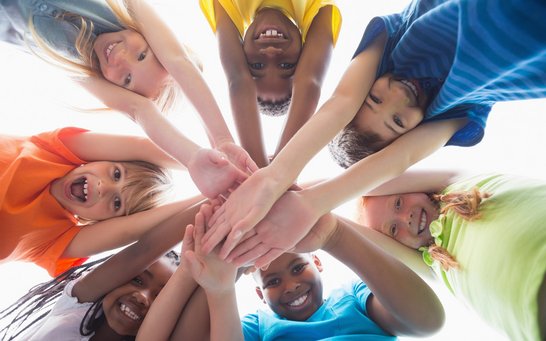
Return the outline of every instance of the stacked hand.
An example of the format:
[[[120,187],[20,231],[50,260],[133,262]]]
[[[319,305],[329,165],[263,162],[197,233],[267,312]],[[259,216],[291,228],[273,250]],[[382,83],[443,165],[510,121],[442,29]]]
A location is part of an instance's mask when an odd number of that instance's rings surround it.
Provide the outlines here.
[[[207,291],[221,291],[226,290],[234,285],[237,272],[237,266],[227,263],[219,258],[216,251],[206,254],[202,250],[202,238],[205,233],[208,220],[212,215],[212,206],[208,204],[203,204],[195,218],[195,226],[189,225],[186,230],[184,237],[182,251],[182,264],[180,265],[189,269],[195,281]]]

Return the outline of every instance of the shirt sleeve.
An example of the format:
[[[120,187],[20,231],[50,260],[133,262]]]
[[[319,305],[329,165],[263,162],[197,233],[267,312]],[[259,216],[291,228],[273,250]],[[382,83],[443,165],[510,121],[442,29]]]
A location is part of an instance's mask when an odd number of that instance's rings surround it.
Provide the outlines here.
[[[49,132],[47,132],[32,136],[31,141],[42,148],[46,150],[61,156],[70,162],[76,164],[82,164],[86,162],[78,157],[65,145],[64,140],[66,138],[89,131],[81,128],[69,127],[65,127]]]
[[[242,329],[244,338],[245,341],[254,340],[260,340],[259,329],[259,317],[257,313],[251,313],[253,314],[248,314],[244,316],[241,320]]]

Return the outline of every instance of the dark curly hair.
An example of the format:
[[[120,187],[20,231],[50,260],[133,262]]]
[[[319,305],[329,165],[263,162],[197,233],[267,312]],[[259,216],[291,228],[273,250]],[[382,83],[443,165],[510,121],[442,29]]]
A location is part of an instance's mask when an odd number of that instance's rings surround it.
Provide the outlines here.
[[[0,312],[0,320],[7,321],[10,317],[11,319],[0,331],[0,340],[15,340],[25,331],[48,315],[61,295],[68,283],[97,267],[112,256],[108,256],[101,259],[86,263],[69,269],[50,281],[36,285],[27,293],[12,304]],[[91,335],[96,329],[106,321],[102,309],[102,303],[104,295],[92,303],[82,320],[80,324],[80,334],[83,336]],[[180,255],[174,251],[168,251],[164,256],[177,266],[180,264]],[[128,336],[125,340],[134,340],[135,336]]]
[[[369,132],[360,132],[354,123],[352,121],[340,131],[328,145],[328,148],[332,157],[337,164],[343,168],[347,168],[366,157],[376,152],[382,148],[384,144],[379,135]]]
[[[286,98],[279,101],[266,101],[258,97],[257,102],[260,113],[261,113],[267,116],[277,117],[286,115],[291,102],[291,94]]]

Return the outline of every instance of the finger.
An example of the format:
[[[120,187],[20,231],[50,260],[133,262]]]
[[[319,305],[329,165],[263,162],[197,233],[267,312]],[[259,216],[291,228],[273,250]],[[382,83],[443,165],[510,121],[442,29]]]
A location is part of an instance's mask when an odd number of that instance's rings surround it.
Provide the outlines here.
[[[255,235],[255,236],[248,238],[247,239],[243,241],[243,240],[230,252],[226,259],[227,262],[231,262],[238,257],[248,252],[254,248],[261,243],[259,236]]]
[[[204,225],[204,217],[201,211],[196,214],[195,219],[194,234],[195,252],[201,253],[202,245],[202,240],[204,233],[205,226]]]
[[[211,217],[208,222],[209,226],[209,228],[213,228],[215,225],[219,217],[222,217],[225,211],[225,205],[223,205],[218,208],[218,210],[217,208]],[[205,238],[205,242],[208,237],[207,235]]]
[[[226,166],[229,162],[225,154],[216,150],[211,150],[208,154],[209,160],[210,162],[219,167]]]
[[[208,227],[208,222],[212,216],[212,206],[209,204],[202,204],[199,211],[203,216],[204,218],[204,231],[205,229],[205,232]]]
[[[267,268],[271,262],[272,262],[281,255],[285,252],[283,249],[278,248],[274,248],[272,249],[271,249],[266,253],[260,257],[255,261],[255,266],[256,268],[260,268],[265,267],[267,270]]]
[[[187,226],[185,230],[181,248],[181,253],[183,253],[188,250],[194,250],[194,246],[193,231],[194,228],[192,224],[188,225]]]
[[[251,159],[249,155],[246,160],[246,169],[248,170],[249,174],[251,174],[257,171],[259,168],[252,158]]]
[[[232,229],[229,233],[226,238],[219,253],[219,257],[222,259],[226,259],[227,257],[230,253],[239,243],[242,237],[247,231],[245,231],[240,228],[236,230]]]
[[[210,253],[225,237],[230,231],[230,227],[228,223],[223,221],[216,226],[212,226],[213,229],[207,232],[207,235],[210,231],[211,233],[203,243],[202,246],[202,253],[206,254]]]
[[[247,264],[252,264],[259,258],[270,250],[270,247],[262,243],[260,243],[252,249],[245,253],[233,259],[232,263],[236,265],[237,266],[241,266]]]

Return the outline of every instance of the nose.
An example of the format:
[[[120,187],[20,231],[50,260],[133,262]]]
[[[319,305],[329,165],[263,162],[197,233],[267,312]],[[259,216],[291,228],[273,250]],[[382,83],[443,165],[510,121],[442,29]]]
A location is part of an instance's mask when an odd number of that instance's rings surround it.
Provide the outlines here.
[[[148,290],[137,290],[139,291],[135,291],[132,295],[135,299],[138,304],[144,307],[149,307],[153,300],[152,299],[151,292]]]
[[[108,181],[100,180],[98,183],[98,190],[101,197],[107,196],[108,195],[112,193],[116,193],[117,191],[117,184],[112,181]]]
[[[283,50],[279,48],[273,46],[269,46],[265,48],[263,48],[259,50],[260,54],[270,57],[274,57],[278,55],[282,54]]]
[[[292,282],[287,283],[285,287],[285,293],[290,293],[298,290],[301,285],[300,283],[295,281],[290,281]]]

